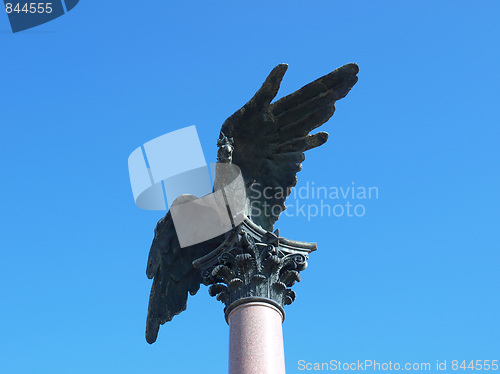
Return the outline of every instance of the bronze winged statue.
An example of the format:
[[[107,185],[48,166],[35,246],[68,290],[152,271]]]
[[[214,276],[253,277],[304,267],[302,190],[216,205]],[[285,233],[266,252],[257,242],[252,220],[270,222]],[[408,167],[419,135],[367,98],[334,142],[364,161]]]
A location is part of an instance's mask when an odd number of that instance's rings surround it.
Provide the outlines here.
[[[310,135],[311,131],[325,123],[334,113],[336,101],[346,96],[357,81],[358,65],[347,64],[273,103],[288,65],[280,64],[273,69],[253,98],[223,123],[219,140],[218,163],[234,163],[239,167],[247,190],[246,215],[250,221],[267,231],[271,231],[280,214],[285,208],[285,201],[291,189],[297,182],[296,173],[301,170],[306,151],[324,144],[328,138],[328,133],[320,132]],[[147,265],[147,276],[154,279],[151,291],[147,318],[146,339],[149,343],[155,343],[160,326],[186,309],[188,293],[194,295],[199,289],[203,279],[200,270],[193,265],[193,261],[205,256],[227,241],[227,235],[222,235],[201,243],[181,249],[170,211],[157,223]],[[287,191],[284,193],[264,193],[264,189],[275,191]]]

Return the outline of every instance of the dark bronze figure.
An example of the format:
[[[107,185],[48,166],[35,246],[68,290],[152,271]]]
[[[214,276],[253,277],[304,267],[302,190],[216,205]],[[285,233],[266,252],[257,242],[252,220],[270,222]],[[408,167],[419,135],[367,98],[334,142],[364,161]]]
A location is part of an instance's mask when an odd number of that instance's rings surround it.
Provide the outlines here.
[[[296,173],[301,170],[306,151],[324,144],[328,138],[327,132],[309,133],[327,121],[334,113],[336,101],[346,96],[357,81],[358,68],[356,64],[348,64],[310,83],[291,94],[271,103],[277,93],[288,65],[280,64],[274,68],[252,99],[223,123],[219,140],[218,163],[232,163],[238,166],[244,179],[247,199],[244,222],[225,234],[199,244],[181,248],[176,234],[170,210],[157,224],[147,266],[147,276],[154,279],[151,291],[147,320],[146,339],[150,344],[156,340],[160,325],[186,309],[188,293],[194,295],[202,283],[211,285],[209,292],[226,304],[226,312],[244,299],[255,299],[264,300],[280,308],[294,300],[295,294],[290,288],[294,282],[300,280],[299,272],[305,268],[308,253],[316,249],[316,244],[293,241],[280,237],[278,231],[272,232],[281,212],[285,209],[285,201],[291,189],[297,182]]]

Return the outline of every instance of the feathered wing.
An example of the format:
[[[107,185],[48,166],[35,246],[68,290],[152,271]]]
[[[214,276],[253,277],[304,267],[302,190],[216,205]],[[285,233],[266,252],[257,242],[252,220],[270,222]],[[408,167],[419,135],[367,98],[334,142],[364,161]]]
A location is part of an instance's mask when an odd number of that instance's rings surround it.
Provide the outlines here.
[[[273,69],[260,89],[249,102],[225,121],[221,130],[225,135],[234,139],[233,163],[238,165],[247,184],[247,195],[249,207],[248,214],[253,221],[270,232],[280,213],[285,209],[285,201],[291,189],[297,182],[296,173],[301,170],[305,157],[304,152],[324,144],[328,138],[326,131],[310,135],[311,131],[326,122],[333,114],[335,110],[334,102],[345,97],[357,81],[358,66],[354,64],[345,65],[271,104],[279,89],[281,81],[288,67],[286,64],[280,64]]]
[[[146,339],[150,344],[156,341],[160,325],[171,320],[175,316],[186,309],[188,293],[194,295],[199,289],[202,281],[200,271],[192,266],[192,262],[208,253],[217,247],[221,239],[217,238],[192,246],[181,248],[170,212],[168,212],[158,223],[155,229],[155,234],[150,251],[146,273],[149,279],[154,278],[149,301],[146,329]]]

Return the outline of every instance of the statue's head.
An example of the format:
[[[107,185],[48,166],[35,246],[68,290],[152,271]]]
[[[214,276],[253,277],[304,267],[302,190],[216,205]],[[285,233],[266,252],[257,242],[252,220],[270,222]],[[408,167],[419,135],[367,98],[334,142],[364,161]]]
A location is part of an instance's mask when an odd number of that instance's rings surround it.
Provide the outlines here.
[[[234,144],[233,138],[229,138],[227,137],[221,132],[219,138],[217,142],[217,145],[219,148],[217,155],[217,158],[218,162],[225,163],[232,163],[232,159],[233,149],[234,151],[233,142]]]

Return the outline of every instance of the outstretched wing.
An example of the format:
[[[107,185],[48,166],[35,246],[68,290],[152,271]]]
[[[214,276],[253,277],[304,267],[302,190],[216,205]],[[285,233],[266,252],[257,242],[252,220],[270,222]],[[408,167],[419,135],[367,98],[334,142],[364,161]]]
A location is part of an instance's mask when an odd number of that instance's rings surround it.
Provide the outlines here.
[[[217,238],[192,246],[181,248],[179,242],[171,215],[170,210],[158,223],[155,229],[155,234],[150,251],[146,273],[149,279],[154,278],[149,301],[146,330],[146,341],[151,344],[156,341],[160,325],[171,320],[175,316],[186,309],[188,293],[194,295],[199,290],[202,280],[200,270],[193,267],[192,262],[210,252],[217,247],[221,239]]]
[[[234,139],[233,163],[238,165],[247,184],[247,193],[250,219],[270,232],[280,213],[285,209],[285,201],[291,189],[297,182],[296,173],[301,170],[305,157],[304,152],[321,145],[327,141],[328,135],[325,131],[310,135],[311,131],[326,122],[333,114],[335,110],[334,102],[345,97],[357,81],[358,66],[354,64],[345,65],[271,104],[279,89],[281,81],[288,67],[286,64],[280,64],[273,69],[260,89],[249,102],[225,121],[221,130],[225,135]]]

